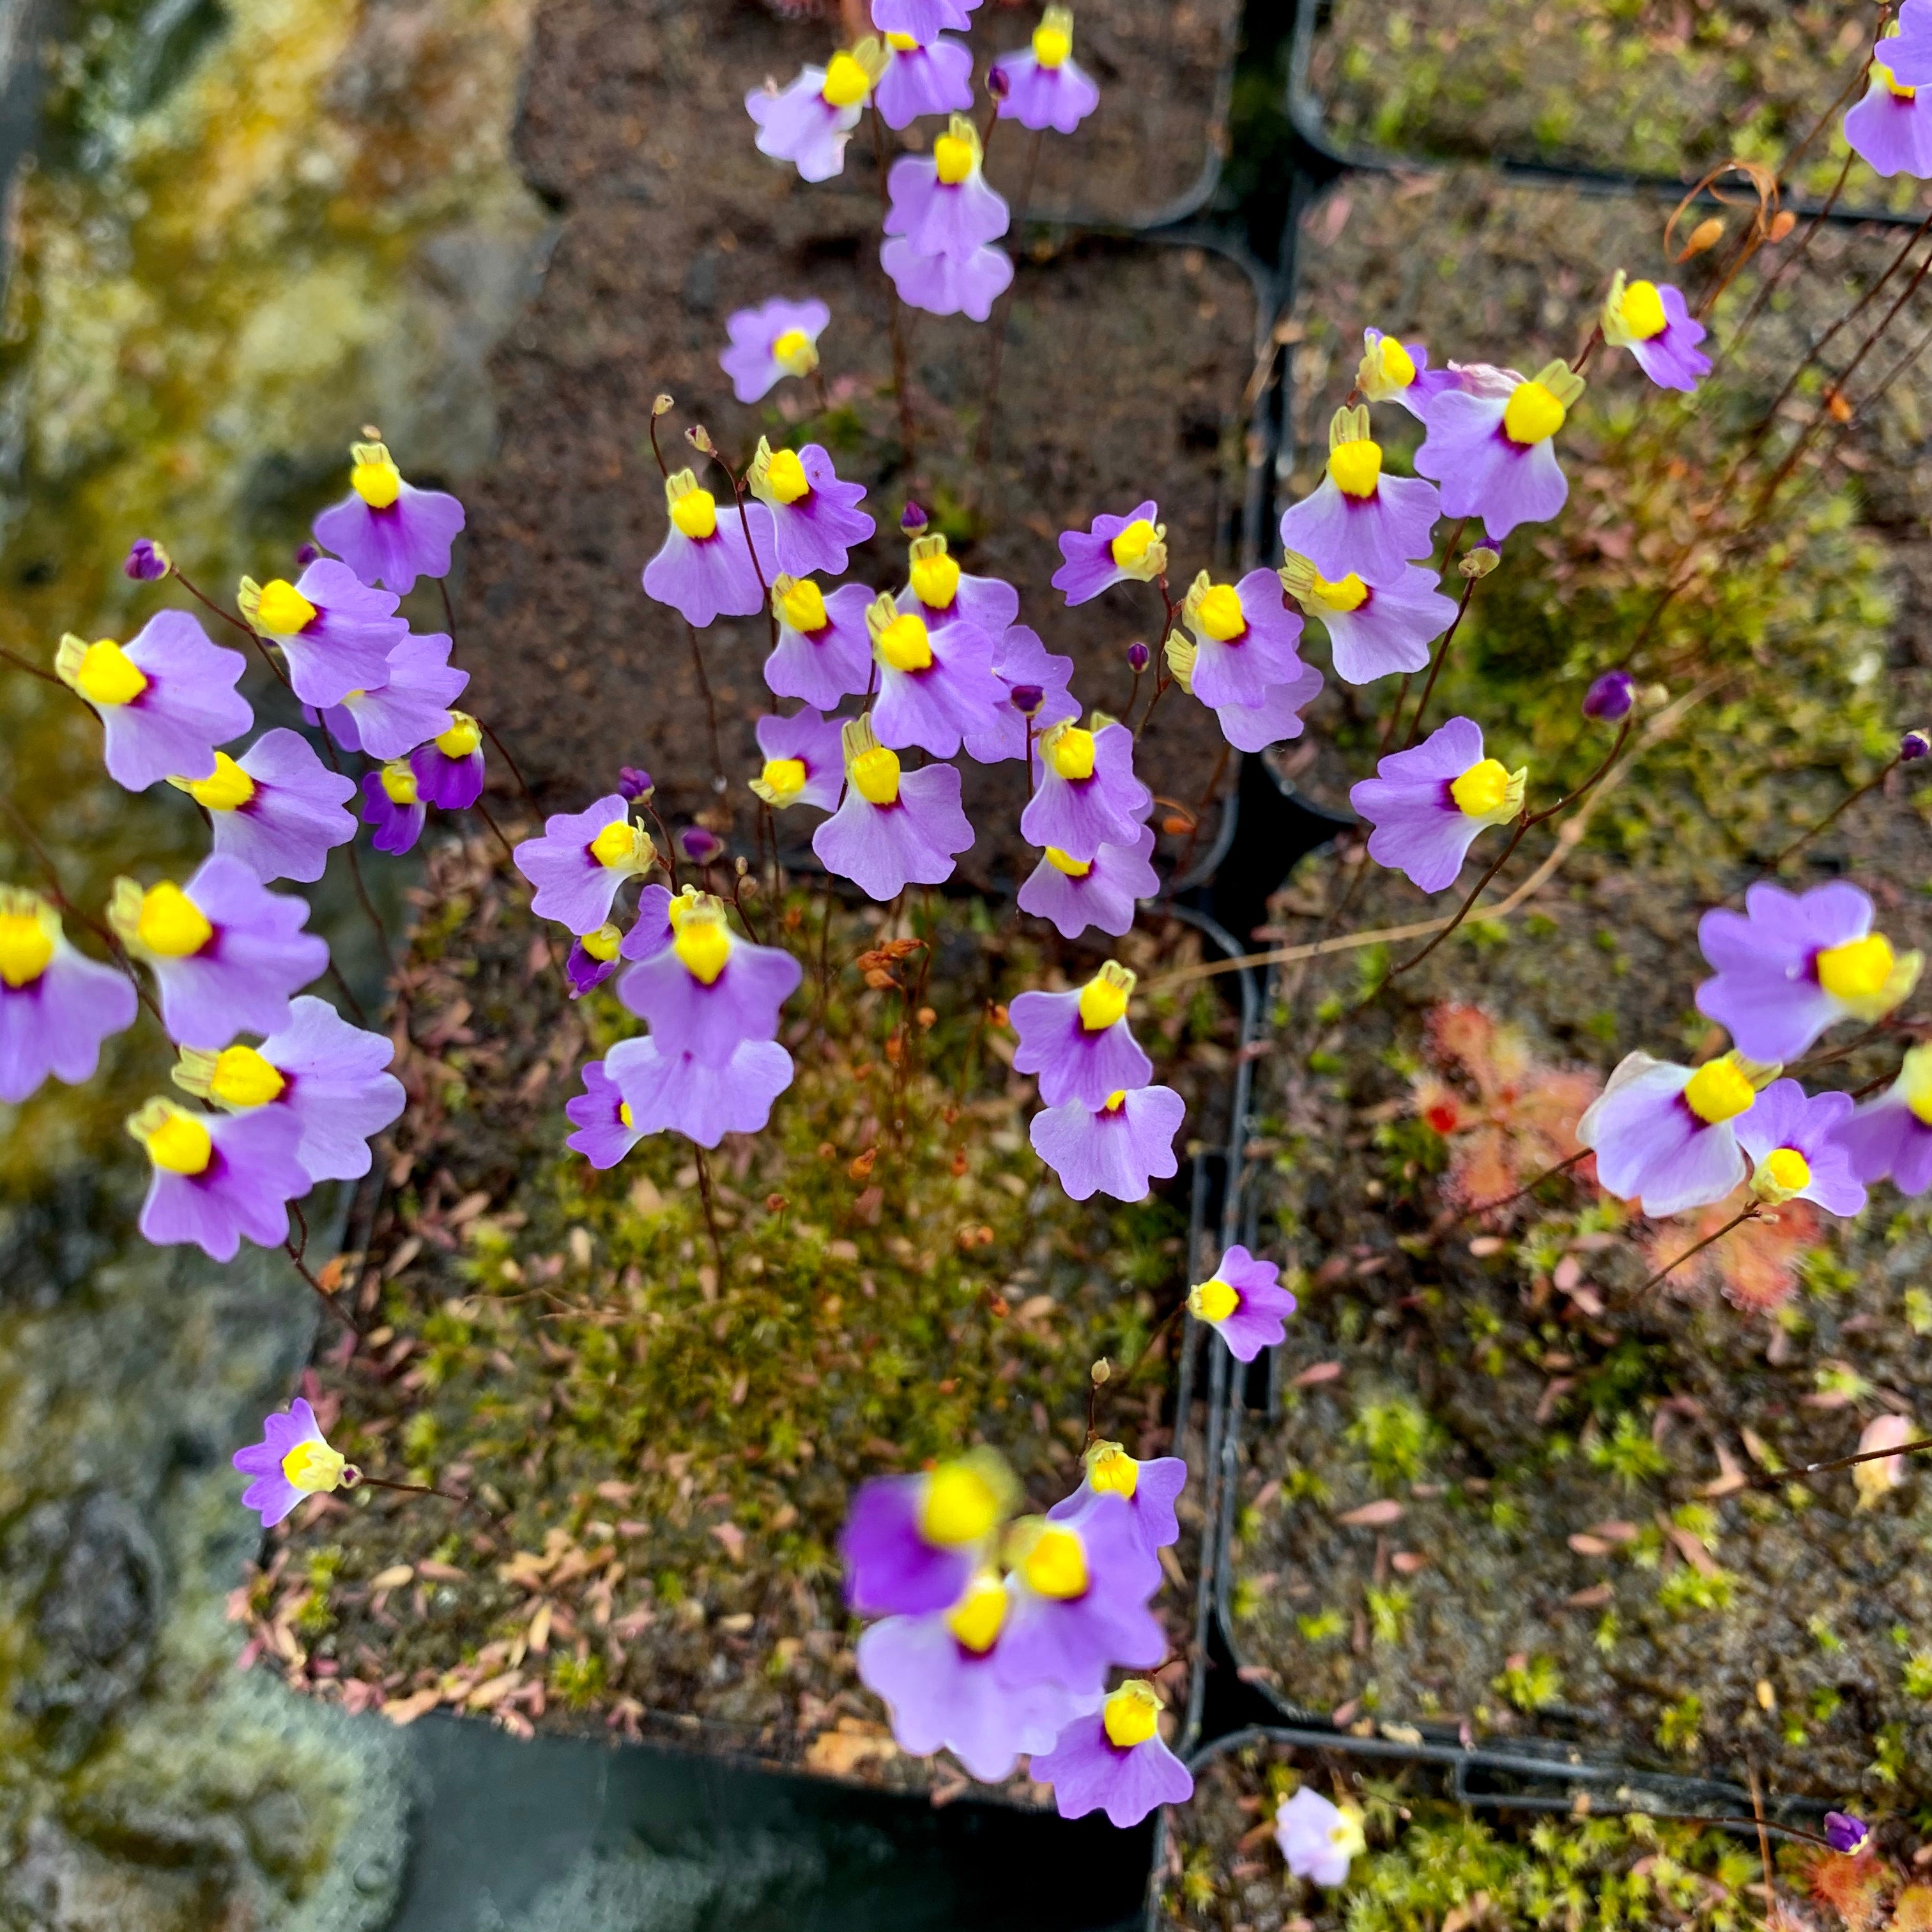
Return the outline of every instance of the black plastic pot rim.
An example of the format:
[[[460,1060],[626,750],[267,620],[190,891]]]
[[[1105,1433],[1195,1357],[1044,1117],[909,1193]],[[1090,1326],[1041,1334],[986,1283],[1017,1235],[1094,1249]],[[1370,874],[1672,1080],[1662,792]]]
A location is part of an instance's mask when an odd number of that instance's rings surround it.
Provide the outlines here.
[[[1288,88],[1288,116],[1298,135],[1312,149],[1342,172],[1414,176],[1448,175],[1459,165],[1434,158],[1406,156],[1340,142],[1330,130],[1319,100],[1308,86],[1307,74],[1322,0],[1298,0]],[[1688,196],[1692,184],[1666,176],[1586,167],[1501,155],[1485,164],[1473,161],[1460,164],[1465,167],[1486,166],[1506,181],[1529,186],[1572,187],[1595,194],[1642,194],[1676,203]],[[1801,216],[1823,219],[1834,226],[1918,226],[1924,215],[1832,205],[1816,196],[1783,196],[1780,206]],[[1717,208],[1728,205],[1707,188],[1691,198],[1695,206]]]

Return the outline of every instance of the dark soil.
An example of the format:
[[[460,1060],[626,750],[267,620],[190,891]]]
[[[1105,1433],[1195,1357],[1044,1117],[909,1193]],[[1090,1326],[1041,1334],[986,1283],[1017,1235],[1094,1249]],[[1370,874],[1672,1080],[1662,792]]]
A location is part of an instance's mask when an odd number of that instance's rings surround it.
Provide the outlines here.
[[[1737,0],[1690,7],[1666,0],[1588,0],[1557,10],[1543,0],[1430,0],[1427,5],[1336,0],[1312,45],[1306,82],[1331,138],[1346,148],[1436,159],[1506,159],[1603,172],[1694,180],[1736,155],[1778,169],[1850,84],[1870,51],[1872,15],[1817,0],[1789,5]],[[1831,192],[1846,157],[1840,106],[1790,171],[1787,190],[1820,198]],[[1886,180],[1854,160],[1839,203],[1846,209],[1922,209],[1925,186],[1904,176]]]
[[[922,1064],[895,1102],[902,993],[865,986],[854,958],[880,934],[881,910],[836,916],[830,1005],[815,1012],[809,975],[784,1028],[800,1071],[762,1136],[730,1138],[712,1158],[727,1268],[714,1266],[688,1143],[661,1135],[602,1176],[562,1146],[578,1065],[634,1025],[606,990],[567,1009],[542,932],[502,864],[482,844],[436,854],[398,1009],[411,1112],[386,1159],[389,1196],[362,1265],[361,1304],[380,1325],[359,1348],[326,1334],[310,1392],[344,1418],[338,1445],[376,1472],[460,1486],[497,1517],[371,1492],[323,1500],[275,1538],[247,1606],[256,1639],[304,1688],[408,1718],[440,1703],[507,1724],[682,1735],[831,1774],[957,1785],[956,1772],[898,1757],[877,1701],[856,1684],[835,1544],[853,1484],[986,1440],[1005,1451],[1037,1509],[1077,1480],[1090,1363],[1131,1360],[1188,1279],[1185,1215],[1166,1202],[1070,1204],[1024,1144],[1032,1084],[1004,1072],[1011,1038],[984,1003],[1052,975],[1059,956],[996,927],[978,904],[942,910],[922,989],[934,1018],[912,1029]],[[1190,1135],[1216,1140],[1231,1024],[1216,1000],[1153,1000],[1138,1031],[1190,1100]],[[1100,1420],[1143,1456],[1164,1447],[1165,1348]],[[1162,1596],[1177,1657],[1187,1652],[1200,1497],[1184,1499],[1190,1526]],[[1199,956],[1197,936],[1176,922],[1120,949],[1149,970]],[[820,900],[788,902],[794,944],[808,953]],[[1185,1702],[1186,1664],[1167,1672],[1171,1703]]]

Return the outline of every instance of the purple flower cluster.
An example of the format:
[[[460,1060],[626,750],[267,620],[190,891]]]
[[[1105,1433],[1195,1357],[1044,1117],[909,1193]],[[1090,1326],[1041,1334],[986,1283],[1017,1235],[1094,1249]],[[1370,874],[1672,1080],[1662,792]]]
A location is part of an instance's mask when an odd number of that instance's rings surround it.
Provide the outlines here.
[[[1008,204],[984,179],[980,136],[969,116],[954,112],[946,132],[934,140],[931,155],[903,155],[892,164],[888,178],[890,205],[884,221],[880,260],[903,302],[940,316],[964,314],[976,322],[988,320],[994,302],[1010,284],[1015,271],[1011,256],[992,244],[1005,235],[1011,222]]]

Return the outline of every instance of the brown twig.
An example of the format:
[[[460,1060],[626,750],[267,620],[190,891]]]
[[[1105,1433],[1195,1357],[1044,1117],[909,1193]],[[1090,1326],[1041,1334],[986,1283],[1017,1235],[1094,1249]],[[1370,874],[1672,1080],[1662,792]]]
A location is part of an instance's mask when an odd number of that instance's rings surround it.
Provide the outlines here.
[[[1633,1306],[1679,1267],[1718,1241],[1744,1222],[1760,1218],[1764,1212],[1763,1204],[1754,1199],[1730,1221],[1685,1250],[1651,1276],[1624,1300],[1624,1306]]]
[[[721,1291],[726,1282],[727,1273],[722,1240],[715,1214],[712,1181],[704,1148],[693,1143],[703,1208]]]
[[[332,1317],[358,1338],[364,1332],[352,1316],[344,1310],[308,1266],[302,1250],[292,1239],[284,1239],[284,1249],[302,1279]]]

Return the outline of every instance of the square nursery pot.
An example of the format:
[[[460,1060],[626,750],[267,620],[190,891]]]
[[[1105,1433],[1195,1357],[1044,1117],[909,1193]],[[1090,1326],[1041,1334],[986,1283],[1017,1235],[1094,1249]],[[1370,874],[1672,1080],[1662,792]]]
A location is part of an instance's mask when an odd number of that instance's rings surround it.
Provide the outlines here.
[[[1838,184],[1849,150],[1840,130],[1845,108],[1864,88],[1846,95],[1870,50],[1873,22],[1814,0],[1796,5],[1751,3],[1694,17],[1595,0],[1566,10],[1560,29],[1539,0],[1429,0],[1429,4],[1377,7],[1370,0],[1298,0],[1289,110],[1298,128],[1322,152],[1364,168],[1480,159],[1550,174],[1626,185],[1644,180],[1685,187],[1740,155],[1774,170],[1822,118],[1827,124],[1783,183],[1786,206],[1917,220],[1927,206],[1925,184],[1904,174],[1886,179],[1856,156]]]
[[[906,581],[900,510],[916,500],[968,572],[1005,578],[1022,591],[1022,620],[1073,661],[1087,701],[1119,710],[1135,688],[1124,651],[1136,639],[1159,652],[1163,608],[1152,587],[1126,584],[1072,610],[1050,587],[1060,531],[1155,499],[1167,526],[1175,596],[1204,568],[1225,579],[1258,553],[1272,433],[1254,374],[1273,309],[1269,278],[1206,242],[1175,244],[1040,227],[990,325],[932,316],[899,305],[878,264],[878,167],[867,140],[854,140],[842,182],[812,187],[756,152],[738,95],[770,65],[795,66],[824,29],[782,27],[746,4],[724,9],[722,36],[702,39],[689,9],[638,14],[620,79],[567,86],[570,100],[607,104],[571,119],[560,104],[574,61],[605,58],[604,41],[548,14],[523,135],[538,178],[562,166],[556,142],[628,140],[569,190],[560,235],[531,316],[498,358],[503,449],[470,497],[472,560],[458,595],[458,620],[478,713],[495,716],[547,808],[583,803],[586,739],[653,772],[673,814],[708,807],[714,769],[686,626],[637,587],[666,530],[662,485],[650,451],[652,398],[668,392],[678,406],[656,426],[671,466],[698,461],[680,431],[701,422],[737,464],[758,440],[825,446],[845,478],[866,484],[879,534],[854,552],[847,580],[896,590]],[[818,414],[811,386],[788,380],[756,405],[740,405],[717,362],[730,314],[779,294],[825,300],[833,318],[820,344],[829,410]],[[1213,801],[1228,774],[1213,716],[1178,692],[1165,702],[1142,740],[1142,770],[1187,821],[1171,856],[1193,845],[1194,800]],[[726,772],[752,772],[768,635],[764,616],[718,621],[700,636]],[[984,831],[964,874],[982,889],[1011,874],[1024,855],[1006,834],[1025,796],[1018,763],[967,772],[966,810]],[[915,456],[907,464],[890,388],[896,353],[904,361],[915,423]],[[1070,163],[1107,178],[1083,133],[1065,142]]]
[[[1140,1204],[1068,1202],[1024,1143],[1032,1085],[1008,1074],[1012,1039],[993,1003],[1060,972],[1083,978],[1100,956],[1018,939],[977,899],[933,901],[928,954],[852,964],[886,928],[884,909],[833,908],[832,988],[820,1012],[811,970],[784,1030],[800,1070],[763,1136],[730,1137],[712,1159],[725,1275],[715,1267],[688,1144],[659,1135],[602,1174],[562,1146],[578,1065],[634,1025],[605,988],[568,1004],[550,946],[499,854],[482,843],[434,850],[396,1010],[409,1125],[382,1157],[387,1195],[364,1254],[349,1258],[367,1338],[324,1334],[304,1385],[345,1453],[375,1472],[460,1488],[472,1508],[375,1491],[321,1498],[275,1533],[238,1614],[297,1688],[405,1723],[437,1708],[533,1731],[666,1742],[945,1801],[974,1789],[955,1768],[900,1754],[878,1701],[858,1684],[836,1546],[853,1484],[987,1441],[1004,1453],[1038,1509],[1077,1484],[1090,1364],[1104,1354],[1122,1371],[1202,1265],[1212,1186],[1247,1071],[1239,1049],[1256,1011],[1197,988],[1148,999],[1139,1035],[1190,1106],[1178,1181]],[[1183,1454],[1191,1473],[1160,1596],[1174,1660],[1160,1675],[1178,1738],[1199,1708],[1190,1670],[1208,1609],[1200,1591],[1204,1433],[1218,1394],[1164,1345],[1097,1419],[1137,1454]],[[1150,978],[1215,950],[1198,918],[1155,916],[1113,950]],[[785,923],[809,934],[824,898],[799,892],[783,902]],[[1022,1775],[996,1796],[1026,1807],[1046,1798]],[[920,1066],[896,1060],[904,1006]]]

